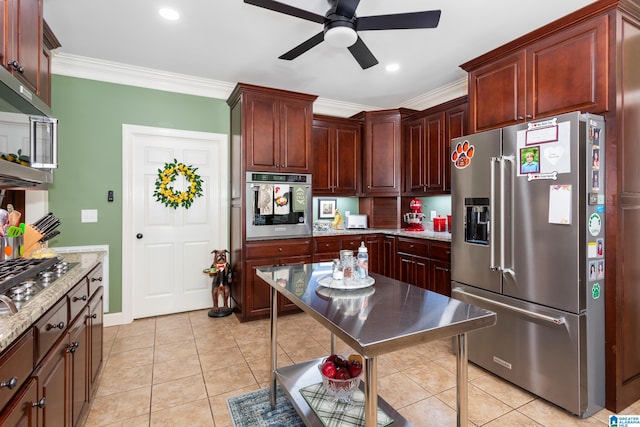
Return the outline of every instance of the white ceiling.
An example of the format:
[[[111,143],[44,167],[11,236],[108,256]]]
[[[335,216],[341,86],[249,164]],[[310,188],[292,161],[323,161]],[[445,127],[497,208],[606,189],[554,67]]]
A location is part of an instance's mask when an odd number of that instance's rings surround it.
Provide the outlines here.
[[[242,82],[318,95],[322,98],[379,109],[410,106],[412,100],[465,82],[466,75],[459,65],[526,33],[588,4],[594,0],[539,0],[527,2],[510,0],[362,0],[357,10],[357,16],[363,16],[442,9],[442,16],[437,29],[369,31],[358,33],[381,64],[363,71],[347,49],[333,48],[324,42],[292,61],[279,60],[279,56],[320,31],[323,25],[246,4],[241,0],[44,0],[44,17],[62,44],[55,55],[72,55],[231,83]],[[285,3],[323,15],[328,8],[327,0],[280,0]],[[172,22],[162,20],[156,11],[161,7],[172,7],[179,11],[182,19]],[[385,65],[395,61],[402,67],[393,75],[385,71]]]

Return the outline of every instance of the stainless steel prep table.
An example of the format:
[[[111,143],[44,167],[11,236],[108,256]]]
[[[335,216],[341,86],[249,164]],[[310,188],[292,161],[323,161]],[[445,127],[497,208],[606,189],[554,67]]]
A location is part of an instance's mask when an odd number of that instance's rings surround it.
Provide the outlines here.
[[[370,275],[376,280],[373,286],[352,291],[330,292],[318,284],[318,279],[331,274],[331,263],[316,263],[312,264],[264,267],[257,268],[257,275],[271,287],[271,404],[275,407],[275,393],[277,380],[281,384],[307,426],[322,426],[321,422],[298,391],[305,386],[321,382],[321,376],[317,367],[321,359],[277,369],[277,297],[279,292],[319,322],[332,333],[331,348],[334,353],[336,336],[364,357],[365,427],[377,426],[377,404],[394,420],[393,426],[409,426],[408,422],[382,399],[377,397],[377,356],[415,345],[456,335],[457,348],[457,426],[467,426],[467,362],[466,333],[495,324],[497,318],[494,313],[466,303],[392,279],[376,274]],[[327,296],[332,293],[342,295]]]

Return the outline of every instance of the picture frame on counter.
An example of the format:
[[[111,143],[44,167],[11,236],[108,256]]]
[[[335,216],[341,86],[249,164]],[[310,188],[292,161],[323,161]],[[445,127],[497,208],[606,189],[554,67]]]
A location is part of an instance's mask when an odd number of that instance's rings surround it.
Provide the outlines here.
[[[337,207],[337,198],[319,198],[318,201],[318,219],[334,219],[336,207]]]

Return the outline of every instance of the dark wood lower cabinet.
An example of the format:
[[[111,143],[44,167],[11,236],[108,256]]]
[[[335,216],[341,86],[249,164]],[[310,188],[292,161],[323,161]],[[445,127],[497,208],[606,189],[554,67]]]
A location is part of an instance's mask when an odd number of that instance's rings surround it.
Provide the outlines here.
[[[4,410],[0,416],[0,425],[4,427],[38,427],[38,411],[42,410],[37,406],[39,402],[38,397],[38,386],[36,378],[31,378],[11,402],[8,407]]]
[[[73,427],[83,425],[88,414],[89,402],[96,390],[96,383],[102,364],[103,342],[103,289],[101,285],[102,265],[98,264],[88,276],[83,277],[74,287],[1,355],[0,360],[0,379],[19,377],[17,384],[18,392],[3,386],[0,390],[0,400],[7,393],[7,399],[0,402],[0,427],[28,426],[39,427]]]

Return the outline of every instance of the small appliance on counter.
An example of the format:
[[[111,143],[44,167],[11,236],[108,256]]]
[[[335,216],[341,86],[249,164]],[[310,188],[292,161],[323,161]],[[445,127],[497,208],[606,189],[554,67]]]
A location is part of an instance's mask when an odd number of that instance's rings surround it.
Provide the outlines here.
[[[345,228],[348,229],[368,229],[367,215],[361,214],[352,214],[346,217]]]
[[[425,216],[422,212],[422,203],[418,198],[413,198],[410,203],[410,212],[404,214],[404,221],[410,225],[404,230],[409,231],[424,231],[424,226],[423,228],[422,222]]]

